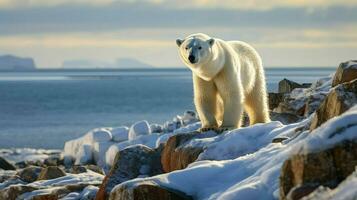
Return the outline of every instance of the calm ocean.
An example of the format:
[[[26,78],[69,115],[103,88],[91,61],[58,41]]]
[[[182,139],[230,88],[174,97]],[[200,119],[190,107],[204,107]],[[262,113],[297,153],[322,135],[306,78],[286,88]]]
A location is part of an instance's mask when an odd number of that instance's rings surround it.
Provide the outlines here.
[[[161,123],[189,109],[194,109],[193,101],[191,71],[184,69],[147,69],[145,70],[93,71],[71,71],[11,72],[0,72],[0,148],[24,147],[41,148],[63,148],[64,142],[82,135],[90,129],[98,127],[129,125],[139,120],[145,119],[152,123]],[[277,82],[284,78],[303,83],[312,82],[321,77],[325,77],[334,72],[335,68],[270,68],[266,69],[267,82],[269,91],[277,91]]]

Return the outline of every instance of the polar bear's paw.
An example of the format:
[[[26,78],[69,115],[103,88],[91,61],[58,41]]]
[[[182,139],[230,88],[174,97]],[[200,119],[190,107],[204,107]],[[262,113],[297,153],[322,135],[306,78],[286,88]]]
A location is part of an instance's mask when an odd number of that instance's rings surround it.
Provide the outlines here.
[[[219,134],[224,133],[222,132],[229,131],[235,129],[235,127],[220,127],[216,129],[216,132]]]
[[[200,132],[204,132],[211,131],[217,132],[218,128],[219,127],[203,127],[199,129]]]
[[[213,131],[217,133],[218,134],[220,134],[226,131],[232,130],[236,127],[218,127],[220,128],[216,127],[203,127],[199,129],[199,132],[203,133],[201,132]]]

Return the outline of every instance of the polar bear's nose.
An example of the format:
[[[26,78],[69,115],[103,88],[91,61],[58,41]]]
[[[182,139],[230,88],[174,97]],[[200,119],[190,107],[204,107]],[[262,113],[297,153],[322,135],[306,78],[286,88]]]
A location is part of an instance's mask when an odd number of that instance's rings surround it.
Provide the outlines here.
[[[195,56],[191,55],[190,54],[188,58],[189,60],[192,64],[195,63]]]

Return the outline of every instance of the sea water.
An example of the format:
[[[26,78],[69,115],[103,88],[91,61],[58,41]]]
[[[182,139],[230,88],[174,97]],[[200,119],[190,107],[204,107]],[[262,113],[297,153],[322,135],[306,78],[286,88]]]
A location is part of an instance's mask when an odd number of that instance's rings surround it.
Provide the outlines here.
[[[185,111],[194,109],[193,99],[192,76],[190,71],[186,69],[137,69],[135,70],[118,70],[66,71],[56,71],[52,70],[29,72],[0,72],[0,148],[24,147],[39,148],[63,148],[65,141],[79,137],[91,129],[98,127],[115,127],[123,125],[129,126],[133,123],[140,120],[147,120],[151,123],[162,123]],[[327,76],[334,72],[335,68],[266,68],[267,86],[269,91],[277,91],[278,83],[281,79],[286,78],[301,83],[311,83],[321,77]]]

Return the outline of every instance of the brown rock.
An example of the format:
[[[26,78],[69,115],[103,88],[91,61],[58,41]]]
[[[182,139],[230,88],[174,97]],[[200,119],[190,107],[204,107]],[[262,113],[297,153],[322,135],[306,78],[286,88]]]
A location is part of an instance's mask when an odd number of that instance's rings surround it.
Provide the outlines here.
[[[171,137],[170,137],[165,145],[161,155],[161,162],[164,172],[169,172],[186,168],[188,165],[196,160],[201,152],[203,151],[203,147],[185,147],[184,144],[190,140],[196,138],[201,137],[205,135],[204,133],[200,133],[192,132],[194,133],[184,134],[175,135]]]
[[[5,159],[1,157],[0,158],[0,169],[9,170],[16,170],[16,167]]]
[[[344,141],[329,149],[314,153],[293,155],[290,159],[286,160],[283,165],[280,178],[280,198],[285,200],[291,189],[297,186],[302,187],[306,187],[322,185],[332,188],[336,186],[349,175],[353,172],[357,163],[357,142],[351,141]]]
[[[30,200],[58,200],[58,196],[55,194],[40,194],[42,195],[38,195],[31,198],[33,199]]]
[[[282,102],[284,97],[284,93],[274,93],[272,92],[268,94],[269,104],[269,109],[272,110],[278,106],[280,102]]]
[[[31,186],[21,185],[12,185],[8,187],[7,187],[4,189],[0,190],[0,199],[3,200],[16,200],[20,195],[26,193],[26,192],[30,192],[39,189]]]
[[[291,113],[284,113],[270,112],[270,117],[272,121],[279,121],[284,124],[289,124],[297,122],[301,120],[303,118],[295,114]]]
[[[54,179],[59,177],[66,176],[66,174],[63,170],[58,167],[54,166],[50,166],[48,167],[47,167],[41,170],[41,172],[37,180],[45,180]]]
[[[139,176],[151,176],[156,175],[162,173],[161,165],[160,160],[160,149],[154,150],[142,145],[137,145],[125,149],[117,153],[114,163],[109,173],[105,178],[102,183],[96,196],[96,200],[103,200],[107,199],[111,190],[117,185],[128,180],[136,178]]]
[[[340,115],[357,103],[357,78],[356,80],[346,83],[340,85],[336,87],[330,92],[322,103],[317,110],[311,123],[310,130],[311,131],[315,129],[328,120],[336,116]]]
[[[318,186],[319,185],[309,185],[308,184],[301,186],[297,186],[291,189],[286,198],[288,200],[299,200],[304,197],[313,192]]]
[[[74,165],[74,167],[73,165],[69,171],[70,173],[74,174],[78,174],[87,172],[87,168],[83,166],[79,165]]]
[[[294,114],[300,116],[304,116],[305,111],[306,107],[306,98],[304,99],[295,99],[297,100],[290,98],[283,98],[285,99],[281,102],[279,104],[274,110],[274,112],[281,113],[289,113]]]
[[[93,171],[100,174],[105,175],[105,172],[104,174],[103,169],[96,165],[86,165],[85,167],[89,170]]]
[[[21,179],[22,180],[29,183],[33,182],[37,180],[43,168],[41,167],[34,166],[30,166],[30,167],[25,168],[19,171],[18,172],[17,174]]]
[[[144,181],[134,185],[133,187],[132,185],[126,184],[121,185],[113,190],[110,195],[110,200],[129,200],[127,199],[136,200],[190,200],[193,198],[179,191],[167,188],[165,188],[153,182],[145,181]]]
[[[355,60],[351,60],[353,61],[349,61],[341,63],[338,68],[335,74],[332,84],[333,87],[339,84],[351,81],[352,80],[357,79],[357,61]]]
[[[300,84],[293,81],[286,79],[284,79],[279,82],[279,93],[289,93],[296,88],[303,88],[304,86]]]

